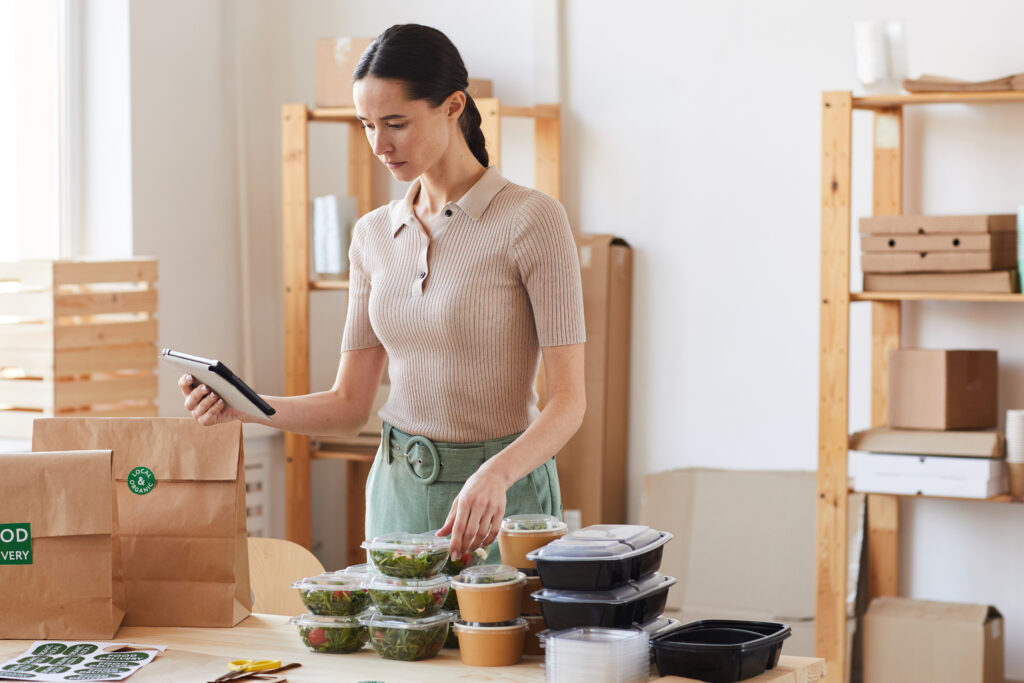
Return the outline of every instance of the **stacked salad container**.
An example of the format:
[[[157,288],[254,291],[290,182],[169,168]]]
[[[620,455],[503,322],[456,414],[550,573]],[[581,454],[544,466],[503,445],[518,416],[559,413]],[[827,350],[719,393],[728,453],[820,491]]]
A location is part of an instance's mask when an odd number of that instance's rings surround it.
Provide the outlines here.
[[[529,553],[567,534],[567,525],[553,516],[544,514],[521,514],[507,517],[502,522],[498,537],[499,548],[503,564],[516,568],[526,576],[526,582],[520,612],[521,618],[525,620],[527,625],[527,634],[524,640],[523,654],[543,655],[538,635],[547,628],[539,603],[530,596],[542,587],[535,562],[526,557]]]
[[[536,563],[542,588],[532,593],[532,598],[538,602],[548,629],[544,634],[547,670],[559,674],[556,680],[578,680],[568,675],[572,660],[585,650],[622,651],[630,654],[616,659],[622,663],[593,671],[588,683],[637,680],[639,670],[646,672],[650,659],[649,638],[679,623],[661,617],[670,587],[676,583],[676,579],[659,573],[664,545],[672,538],[672,534],[640,525],[594,525],[570,533],[528,553],[526,558]]]
[[[366,587],[375,608],[363,614],[360,620],[367,630],[369,642],[380,656],[389,659],[412,661],[433,657],[441,650],[447,638],[453,614],[443,609],[451,588],[451,580],[440,572],[449,557],[450,540],[427,534],[399,532],[373,538],[363,543],[371,566]]]
[[[368,576],[364,564],[337,572],[327,573],[297,581],[291,587],[299,590],[300,596],[309,612],[293,618],[289,621],[297,626],[300,638],[310,651],[333,654],[348,654],[361,650],[368,640],[368,632],[362,620],[368,615],[371,599],[367,585]]]

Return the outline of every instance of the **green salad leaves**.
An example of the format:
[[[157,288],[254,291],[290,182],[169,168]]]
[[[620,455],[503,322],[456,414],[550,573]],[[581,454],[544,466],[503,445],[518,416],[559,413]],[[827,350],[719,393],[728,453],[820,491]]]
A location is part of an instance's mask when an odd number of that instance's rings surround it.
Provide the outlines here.
[[[439,612],[449,593],[454,593],[446,583],[438,586],[421,590],[402,589],[398,588],[390,589],[376,585],[370,589],[371,596],[379,612],[384,615],[411,617],[422,617],[434,615]]]
[[[420,629],[393,627],[379,625],[370,627],[370,643],[382,658],[406,661],[415,661],[435,656],[444,647],[450,624],[444,622],[437,625]]]
[[[299,634],[307,648],[314,652],[338,654],[346,654],[358,651],[365,645],[369,637],[366,626],[359,625],[348,627],[323,627],[299,626]]]
[[[315,615],[342,616],[354,616],[364,611],[369,605],[371,597],[366,589],[350,590],[341,589],[333,590],[326,586],[304,589],[300,589],[300,595],[308,610]]]

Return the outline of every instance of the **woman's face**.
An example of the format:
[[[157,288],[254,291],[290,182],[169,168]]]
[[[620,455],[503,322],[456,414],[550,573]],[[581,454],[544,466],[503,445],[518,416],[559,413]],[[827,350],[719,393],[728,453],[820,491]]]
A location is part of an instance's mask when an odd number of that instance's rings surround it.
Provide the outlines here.
[[[450,142],[453,131],[458,132],[458,117],[464,105],[456,92],[437,108],[433,107],[425,100],[411,100],[407,98],[404,84],[400,81],[367,76],[354,83],[353,92],[357,117],[362,123],[374,154],[391,172],[397,180],[409,182],[429,169],[442,157]]]

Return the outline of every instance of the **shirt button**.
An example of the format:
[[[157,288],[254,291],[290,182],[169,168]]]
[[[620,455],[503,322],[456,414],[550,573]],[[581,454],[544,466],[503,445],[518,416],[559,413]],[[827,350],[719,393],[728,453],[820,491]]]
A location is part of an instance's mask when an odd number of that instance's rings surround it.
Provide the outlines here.
[[[426,272],[422,272],[419,274],[419,278],[422,279],[426,277]]]
[[[446,210],[444,215],[447,217],[451,217],[452,216],[452,212],[449,208],[448,210]]]

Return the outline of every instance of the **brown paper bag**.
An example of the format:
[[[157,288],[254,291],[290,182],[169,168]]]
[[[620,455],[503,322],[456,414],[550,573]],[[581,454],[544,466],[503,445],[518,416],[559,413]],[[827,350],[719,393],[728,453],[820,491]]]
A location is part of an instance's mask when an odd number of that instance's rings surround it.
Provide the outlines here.
[[[0,454],[0,612],[0,639],[108,639],[114,636],[125,614],[125,599],[118,539],[116,498],[111,483],[111,451],[84,451],[63,453]]]
[[[34,421],[33,450],[53,450],[77,448],[104,448],[113,450],[113,469],[119,513],[127,603],[126,626],[158,626],[231,627],[250,614],[251,604],[247,547],[243,455],[241,422],[205,427],[191,419],[149,418],[53,418]]]

